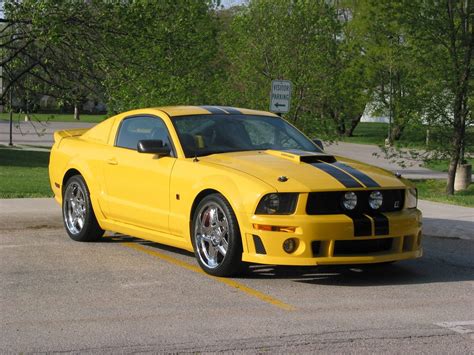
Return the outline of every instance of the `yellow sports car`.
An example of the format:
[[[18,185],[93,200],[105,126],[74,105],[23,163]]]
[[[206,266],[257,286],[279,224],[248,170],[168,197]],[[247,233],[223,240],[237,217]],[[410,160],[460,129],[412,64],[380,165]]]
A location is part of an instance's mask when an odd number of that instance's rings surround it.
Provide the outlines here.
[[[421,237],[421,214],[417,207],[417,190],[406,180],[382,169],[325,153],[320,145],[312,141],[283,119],[272,113],[238,108],[210,106],[176,106],[134,110],[114,116],[87,130],[67,130],[55,132],[49,167],[50,180],[57,202],[61,204],[66,231],[72,239],[79,241],[96,241],[108,230],[134,236],[194,252],[201,267],[210,275],[225,276],[237,273],[246,262],[282,265],[311,265],[380,263],[416,258],[422,256]]]

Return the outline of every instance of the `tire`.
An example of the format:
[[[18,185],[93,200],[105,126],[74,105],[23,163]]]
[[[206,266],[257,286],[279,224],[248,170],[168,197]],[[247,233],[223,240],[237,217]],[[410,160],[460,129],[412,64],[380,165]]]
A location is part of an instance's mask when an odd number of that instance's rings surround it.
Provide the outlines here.
[[[98,240],[103,236],[104,232],[100,227],[95,216],[90,199],[89,191],[83,177],[79,175],[75,175],[67,180],[63,192],[63,197],[62,208],[64,225],[67,232],[71,239],[82,242],[93,242]]]
[[[240,273],[244,268],[244,264],[242,261],[242,242],[237,219],[229,203],[221,194],[216,193],[207,196],[201,200],[196,209],[192,219],[191,234],[195,255],[201,268],[207,273],[214,276],[231,276]]]

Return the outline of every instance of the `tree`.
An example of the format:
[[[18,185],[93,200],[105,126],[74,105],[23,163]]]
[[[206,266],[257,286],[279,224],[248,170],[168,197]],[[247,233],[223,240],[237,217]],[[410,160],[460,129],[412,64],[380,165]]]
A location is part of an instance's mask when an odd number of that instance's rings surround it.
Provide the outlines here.
[[[446,145],[437,145],[436,150],[447,151],[450,160],[446,191],[448,195],[454,193],[454,180],[458,164],[462,162],[463,149],[466,145],[466,127],[474,122],[472,112],[473,87],[472,68],[474,45],[474,0],[453,0],[413,2],[408,0],[401,0],[403,15],[402,20],[408,31],[409,36],[419,49],[419,54],[416,58],[420,68],[424,68],[427,83],[424,89],[426,93],[430,98],[421,109],[431,124],[441,128],[448,141]]]
[[[422,88],[425,82],[424,75],[418,63],[414,60],[418,49],[409,36],[403,19],[405,12],[404,4],[399,1],[360,0],[354,7],[354,19],[351,24],[355,29],[368,63],[368,75],[374,88],[372,100],[375,110],[389,117],[391,124],[388,131],[388,138],[390,142],[400,139],[406,126],[418,118],[420,103],[424,100]]]
[[[62,1],[6,0],[4,4],[4,26],[0,33],[0,49],[2,53],[2,78],[6,83],[0,97],[3,101],[10,88],[14,86],[23,91],[51,95],[76,105],[83,97],[93,94],[98,95],[101,80],[104,74],[99,65],[108,48],[104,45],[104,34],[112,32],[117,33],[108,19],[108,9],[112,5],[99,1]]]
[[[210,101],[214,95],[215,76],[218,69],[216,58],[218,52],[217,33],[217,22],[215,8],[218,4],[207,0],[196,1],[192,0],[159,0],[161,1],[121,2],[115,4],[113,16],[121,20],[117,22],[117,31],[127,32],[127,36],[110,35],[107,42],[112,44],[113,51],[116,57],[114,61],[118,65],[110,66],[106,63],[106,78],[104,83],[108,105],[111,111],[121,111],[136,107],[181,104],[202,104]]]
[[[221,38],[227,61],[227,82],[222,91],[220,101],[239,106],[247,106],[262,109],[268,109],[270,83],[272,79],[287,79],[293,82],[292,108],[288,115],[290,120],[308,132],[321,131],[329,132],[335,129],[341,134],[351,135],[363,112],[370,90],[366,85],[364,59],[359,47],[352,42],[352,34],[348,26],[348,9],[337,2],[311,1],[255,0],[235,14],[230,25]]]
[[[209,100],[214,91],[216,66],[215,58],[217,51],[217,31],[215,10],[219,5],[220,1],[200,0],[118,1],[114,2],[95,0],[90,1],[24,0],[6,0],[5,5],[5,27],[2,33],[0,48],[4,54],[4,70],[7,86],[2,95],[3,99],[11,85],[15,85],[25,91],[45,94],[56,97],[61,103],[77,108],[84,100],[92,98],[106,102],[111,112],[142,106],[153,106],[167,104],[202,104]],[[24,79],[28,75],[28,86]]]

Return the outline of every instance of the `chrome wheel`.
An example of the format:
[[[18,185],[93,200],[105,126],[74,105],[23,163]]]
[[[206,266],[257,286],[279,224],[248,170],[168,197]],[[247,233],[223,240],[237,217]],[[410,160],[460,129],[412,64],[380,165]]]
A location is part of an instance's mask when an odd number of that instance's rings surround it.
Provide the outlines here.
[[[211,269],[217,268],[223,261],[227,253],[229,246],[229,223],[226,215],[222,208],[215,202],[210,201],[202,206],[198,212],[194,228],[194,234],[196,250],[201,262],[206,266]]]
[[[79,234],[82,230],[84,226],[86,218],[87,210],[86,205],[85,192],[80,184],[76,182],[73,182],[68,185],[63,197],[64,198],[63,205],[63,213],[65,224],[68,230],[72,234]]]

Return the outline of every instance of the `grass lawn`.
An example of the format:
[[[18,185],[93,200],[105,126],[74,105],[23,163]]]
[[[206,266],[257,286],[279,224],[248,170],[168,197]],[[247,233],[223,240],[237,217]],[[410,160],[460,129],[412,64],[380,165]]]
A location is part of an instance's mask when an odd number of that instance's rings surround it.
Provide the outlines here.
[[[53,195],[49,183],[48,170],[49,152],[26,151],[10,149],[0,149],[0,198],[46,197],[52,197]]]
[[[33,120],[45,121],[60,122],[82,122],[97,123],[102,121],[109,116],[106,115],[88,115],[84,114],[80,115],[80,120],[78,121],[74,119],[73,114],[30,114],[30,119]],[[14,113],[13,118],[14,121],[19,121],[17,120],[23,121],[26,114]],[[9,120],[9,113],[0,113],[0,119]]]
[[[418,190],[418,197],[421,199],[445,203],[470,207],[474,207],[474,184],[471,184],[468,189],[464,191],[456,192],[454,196],[448,196],[445,194],[446,180],[412,180],[413,183],[415,183]]]
[[[370,144],[383,145],[388,133],[388,124],[375,122],[371,123],[367,122],[360,122],[354,131],[354,137],[344,137],[343,140],[347,142],[354,143]],[[425,142],[425,131],[423,130],[407,127],[404,132],[401,141],[396,142],[397,146],[413,148],[424,148]]]
[[[346,142],[366,144],[384,145],[384,142],[388,134],[388,124],[375,122],[371,123],[365,122],[360,122],[354,131],[354,137],[344,137],[340,139]],[[404,131],[401,140],[394,144],[399,147],[425,149],[426,131],[425,127],[414,127],[408,126]],[[470,142],[474,141],[474,127],[468,128],[466,133],[468,138],[467,141]],[[472,149],[472,145],[466,149],[468,150]],[[439,131],[435,134],[441,134]],[[433,136],[435,133],[431,132]]]
[[[437,171],[444,172],[448,172],[449,160],[444,159],[446,160],[430,160],[425,162],[424,165],[427,168]],[[474,166],[474,158],[470,158],[472,159],[467,159],[468,164],[470,164]]]

